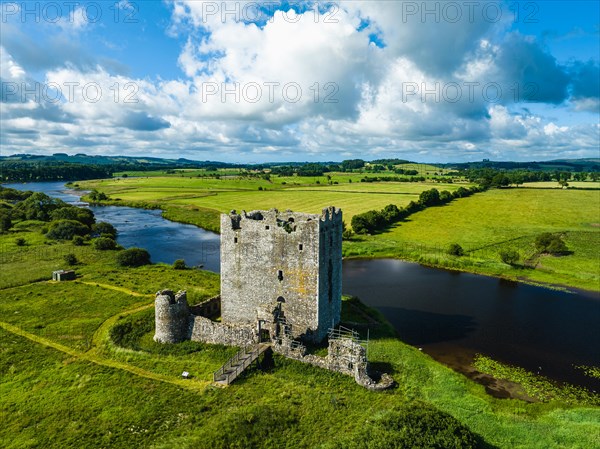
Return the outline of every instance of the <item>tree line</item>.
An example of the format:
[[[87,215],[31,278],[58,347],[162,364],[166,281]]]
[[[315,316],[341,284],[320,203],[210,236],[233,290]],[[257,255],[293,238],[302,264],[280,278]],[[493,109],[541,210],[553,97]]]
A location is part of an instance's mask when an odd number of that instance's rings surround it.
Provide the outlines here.
[[[441,192],[434,188],[421,192],[417,202],[411,201],[407,206],[400,208],[393,204],[388,205],[380,211],[372,210],[353,216],[351,223],[352,228],[356,234],[372,234],[406,218],[413,213],[424,209],[428,207],[437,206],[449,203],[454,199],[466,197],[483,190],[481,187],[459,187],[455,192],[450,192],[445,190]]]
[[[81,164],[61,163],[38,163],[16,162],[10,162],[2,161],[0,165],[1,180],[5,182],[25,182],[46,181],[79,180],[111,178],[114,172],[114,167],[110,166]]]

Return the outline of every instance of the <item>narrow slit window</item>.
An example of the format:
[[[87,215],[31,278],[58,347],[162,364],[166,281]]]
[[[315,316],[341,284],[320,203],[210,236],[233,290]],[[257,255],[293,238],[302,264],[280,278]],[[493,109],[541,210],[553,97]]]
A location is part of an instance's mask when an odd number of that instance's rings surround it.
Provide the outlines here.
[[[268,230],[270,229],[270,226],[266,225],[268,226],[265,226],[265,229]]]
[[[238,238],[236,237],[234,237],[234,243],[238,243]]]
[[[278,280],[281,281],[283,280],[283,272],[284,271],[280,270],[278,272]]]
[[[302,251],[303,249],[303,244],[299,244],[299,250]]]

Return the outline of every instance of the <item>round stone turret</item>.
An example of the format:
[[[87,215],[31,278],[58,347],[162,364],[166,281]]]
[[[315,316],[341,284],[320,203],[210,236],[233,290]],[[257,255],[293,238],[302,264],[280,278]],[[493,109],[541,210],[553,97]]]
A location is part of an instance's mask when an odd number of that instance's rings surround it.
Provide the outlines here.
[[[162,343],[177,343],[189,339],[191,330],[192,320],[192,316],[188,308],[186,292],[182,291],[175,294],[170,290],[163,290],[156,293],[155,306],[155,332],[154,341]]]

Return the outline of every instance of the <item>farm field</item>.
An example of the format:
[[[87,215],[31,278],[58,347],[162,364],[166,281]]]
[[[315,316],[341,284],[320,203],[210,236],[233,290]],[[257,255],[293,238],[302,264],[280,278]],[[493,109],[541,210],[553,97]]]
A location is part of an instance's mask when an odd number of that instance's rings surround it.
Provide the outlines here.
[[[581,189],[600,189],[600,181],[592,182],[594,181],[569,181],[569,187],[573,187]],[[563,189],[557,182],[529,182],[523,184],[522,187],[535,188],[548,188]]]
[[[600,227],[599,223],[600,191],[566,190],[555,191],[531,189],[494,189],[455,201],[445,206],[434,207],[415,213],[404,222],[395,225],[387,232],[348,243],[344,251],[347,256],[401,256],[413,257],[423,262],[486,274],[499,275],[511,278],[572,286],[600,291],[600,274],[598,268],[600,264]],[[535,257],[534,237],[544,232],[558,233],[562,235],[571,253],[560,257],[548,256]],[[515,268],[501,262],[498,253],[506,248],[518,251],[522,261],[532,258],[531,263],[535,268],[519,266]],[[455,257],[444,254],[444,250],[451,243],[459,243],[470,257]]]
[[[428,430],[409,438],[433,438],[448,443],[466,432],[476,436],[478,448],[593,448],[600,411],[596,406],[495,399],[485,393],[484,387],[440,364],[422,352],[399,341],[390,327],[378,313],[344,300],[343,316],[356,321],[355,306],[381,323],[371,329],[369,351],[370,361],[390,372],[399,384],[394,390],[376,393],[357,386],[352,378],[275,356],[273,368],[263,371],[252,369],[227,389],[210,387],[211,374],[233,353],[235,349],[189,342],[165,346],[153,343],[153,292],[162,288],[189,289],[191,303],[215,295],[219,288],[219,276],[202,270],[176,270],[164,264],[122,269],[115,264],[116,251],[97,251],[88,246],[75,247],[70,243],[48,245],[37,224],[30,221],[2,236],[3,267],[12,275],[2,278],[0,301],[0,407],[3,425],[0,431],[0,445],[5,448],[40,447],[56,448],[87,447],[223,448],[227,447],[352,448],[366,429],[388,437],[401,437],[384,425],[390,418],[423,420]],[[77,281],[62,283],[48,281],[51,269],[62,267],[64,253],[78,251]],[[19,236],[27,239],[27,259],[44,259],[44,264],[20,279],[19,286],[10,277],[17,276],[20,248],[8,244]],[[127,347],[117,345],[111,336],[114,328],[126,329]],[[194,378],[182,380],[181,371],[188,370]]]
[[[186,208],[195,207],[214,210],[216,214],[233,210],[248,210],[277,208],[281,210],[288,209],[310,213],[318,213],[325,207],[332,205],[342,208],[346,223],[350,223],[353,215],[373,209],[381,209],[390,204],[405,206],[411,201],[416,201],[421,192],[435,187],[439,190],[453,191],[468,184],[448,184],[433,182],[415,183],[399,182],[361,183],[359,176],[357,182],[333,185],[316,185],[317,178],[277,178],[272,182],[260,179],[165,178],[161,177],[151,178],[122,179],[78,182],[79,187],[87,190],[95,188],[124,203],[143,203]],[[295,186],[291,183],[306,182],[305,186]],[[205,227],[201,222],[196,224]]]
[[[506,189],[492,189],[467,198],[456,199],[446,206],[432,207],[413,214],[405,220],[376,235],[355,237],[344,243],[344,257],[397,257],[431,265],[520,280],[600,291],[599,253],[600,245],[600,190],[510,188]],[[391,203],[401,207],[418,199],[420,192],[433,188],[451,191],[470,184],[430,182],[357,182],[326,185],[311,183],[311,179],[300,178],[306,185],[296,186],[291,183],[299,178],[273,178],[272,182],[261,179],[149,178],[79,182],[80,188],[95,188],[110,195],[112,204],[159,207],[165,210],[165,218],[197,225],[218,233],[219,227],[218,214],[231,211],[277,208],[316,213],[328,205],[334,205],[344,210],[344,220],[349,226],[353,215],[371,210],[379,210]],[[559,257],[535,255],[534,237],[545,232],[558,233],[564,238],[570,253]],[[521,261],[514,266],[502,263],[499,254],[502,250],[516,250]],[[466,252],[466,257],[447,256],[446,250],[452,242],[461,245]]]

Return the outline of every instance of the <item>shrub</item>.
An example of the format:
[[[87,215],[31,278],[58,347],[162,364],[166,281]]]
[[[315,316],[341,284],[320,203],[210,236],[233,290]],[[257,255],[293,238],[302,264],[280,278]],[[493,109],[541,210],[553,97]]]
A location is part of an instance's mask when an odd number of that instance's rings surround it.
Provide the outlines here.
[[[93,189],[88,195],[89,199],[93,202],[97,202],[107,200],[110,198],[104,193],[102,192],[99,192],[95,189]]]
[[[12,226],[12,222],[10,214],[10,212],[3,210],[1,211],[0,212],[0,233],[3,233],[8,231]]]
[[[149,264],[151,263],[150,259],[150,255],[145,249],[137,248],[130,248],[119,253],[117,257],[117,263],[121,266],[137,267]]]
[[[173,264],[173,269],[178,270],[185,270],[187,267],[185,261],[182,259],[177,259],[179,260],[175,260]]]
[[[84,239],[82,236],[76,235],[75,235],[72,240],[72,243],[76,246],[83,246],[84,244]]]
[[[117,231],[115,227],[111,224],[107,222],[99,222],[92,226],[92,229],[96,235],[102,236],[106,235],[114,240],[117,235]]]
[[[26,244],[26,240],[23,238],[18,238],[15,240],[15,244],[18,246],[25,246]]]
[[[67,265],[72,266],[76,265],[79,262],[75,254],[69,253],[71,254],[67,254],[64,256],[64,260]]]
[[[91,231],[89,228],[78,221],[72,220],[57,220],[59,221],[54,221],[50,224],[48,234],[47,232],[47,237],[52,239],[59,240],[72,240],[75,235],[79,235],[82,236],[87,234]]]
[[[449,255],[461,257],[465,254],[463,249],[460,245],[456,243],[451,243],[447,251]]]
[[[554,255],[559,255],[564,254],[568,252],[568,249],[564,241],[557,236],[548,246],[547,248],[547,252]]]
[[[390,411],[380,416],[375,416],[369,419],[353,433],[342,436],[335,446],[336,448],[353,449],[425,448],[464,449],[474,449],[481,446],[476,435],[452,416],[424,405],[406,405],[399,409]]]
[[[513,250],[503,250],[499,252],[500,257],[503,263],[505,263],[509,265],[513,265],[517,263],[520,257],[519,253],[517,251]]]
[[[536,237],[535,244],[537,250],[542,253],[546,253],[556,255],[565,254],[568,250],[566,245],[560,236],[550,233],[543,233]]]
[[[95,221],[94,215],[92,211],[88,209],[75,207],[75,206],[68,205],[54,210],[50,214],[50,216],[53,221],[60,220],[71,220],[78,221],[88,226],[92,226]]]
[[[100,250],[112,250],[116,249],[116,244],[115,240],[112,239],[107,237],[100,237],[93,240],[93,244],[95,249]]]

